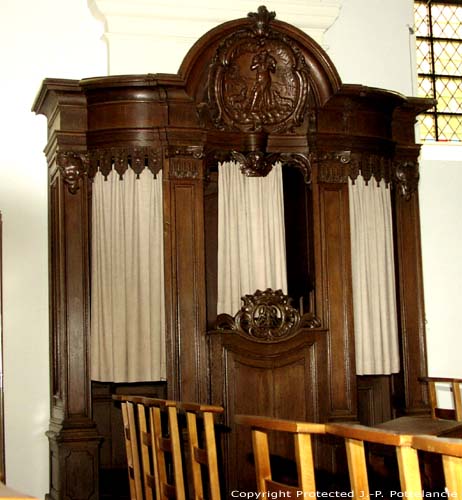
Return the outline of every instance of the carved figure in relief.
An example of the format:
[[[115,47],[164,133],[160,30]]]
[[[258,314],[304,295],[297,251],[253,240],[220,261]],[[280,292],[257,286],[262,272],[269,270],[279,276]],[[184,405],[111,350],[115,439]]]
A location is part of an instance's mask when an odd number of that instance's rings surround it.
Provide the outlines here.
[[[224,39],[218,48],[210,67],[208,101],[205,105],[210,108],[210,116],[217,128],[250,132],[276,132],[291,131],[302,123],[307,115],[309,84],[309,70],[298,44],[289,37],[269,27],[275,15],[262,6],[257,13],[250,13],[249,17],[253,22],[249,28],[237,31]]]
[[[250,69],[256,72],[256,80],[251,91],[250,112],[257,111],[270,111],[273,105],[272,91],[271,86],[272,85],[271,74],[276,71],[276,60],[266,50],[258,53],[253,57]]]

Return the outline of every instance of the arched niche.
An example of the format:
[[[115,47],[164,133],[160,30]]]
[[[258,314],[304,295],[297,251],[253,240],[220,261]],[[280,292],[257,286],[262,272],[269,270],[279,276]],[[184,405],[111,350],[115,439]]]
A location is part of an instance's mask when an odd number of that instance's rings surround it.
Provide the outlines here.
[[[162,169],[163,179],[167,378],[169,398],[225,404],[228,425],[237,411],[254,411],[281,416],[291,408],[297,418],[324,420],[356,420],[360,409],[372,421],[382,418],[377,401],[400,400],[394,411],[420,412],[426,410],[426,396],[417,379],[426,372],[418,197],[418,147],[414,139],[414,118],[431,103],[384,90],[342,83],[329,57],[311,38],[261,8],[245,18],[222,24],[202,37],[189,52],[177,74],[126,75],[75,80],[45,79],[32,109],[48,117],[48,143],[45,150],[49,167],[51,331],[51,412],[49,436],[52,468],[50,498],[97,498],[99,493],[101,433],[95,423],[95,400],[89,375],[90,295],[90,249],[91,179],[97,170],[147,168],[155,173]],[[257,342],[233,326],[232,318],[209,331],[213,320],[214,244],[215,207],[213,177],[218,160],[238,158],[246,175],[263,175],[277,159],[284,164],[288,195],[294,257],[291,261],[294,289],[306,284],[313,321],[298,321],[286,337]],[[377,384],[363,384],[358,398],[354,347],[348,202],[348,181],[361,173],[369,181],[384,179],[392,186],[394,203],[396,266],[402,364],[401,374]],[[264,393],[244,393],[254,382],[271,388],[271,407],[265,405]],[[230,444],[229,461],[238,460],[239,443]],[[229,385],[236,379],[250,384]],[[305,240],[301,250],[296,248],[300,240]]]

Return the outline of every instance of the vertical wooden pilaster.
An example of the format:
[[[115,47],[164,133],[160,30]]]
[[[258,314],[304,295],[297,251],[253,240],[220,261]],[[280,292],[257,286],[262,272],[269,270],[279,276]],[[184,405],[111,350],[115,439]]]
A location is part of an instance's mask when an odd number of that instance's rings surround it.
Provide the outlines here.
[[[398,190],[395,194],[396,237],[397,275],[398,298],[400,311],[400,322],[404,399],[404,409],[406,413],[416,413],[428,410],[428,402],[426,388],[418,379],[427,375],[427,364],[425,330],[425,320],[422,271],[419,202],[417,190],[408,193]],[[417,170],[417,163],[413,163],[412,168]]]
[[[203,164],[201,148],[190,146],[188,147],[168,147],[165,156],[163,172],[164,178],[165,272],[167,343],[167,376],[169,397],[185,400],[207,402],[207,349],[205,340],[206,322],[205,291],[205,268],[203,194]]]
[[[316,298],[317,316],[322,318],[322,323],[328,330],[328,349],[330,354],[328,359],[330,419],[351,420],[356,419],[357,407],[354,347],[350,235],[348,195],[348,184],[326,176],[325,172],[330,172],[325,165],[318,165],[313,186],[316,277]]]
[[[100,439],[91,415],[91,392],[89,368],[90,282],[89,262],[90,222],[89,188],[87,176],[87,157],[85,151],[86,104],[77,82],[71,81],[45,81],[34,108],[35,112],[47,115],[49,136],[46,151],[49,169],[49,240],[50,284],[50,328],[51,414],[48,435],[50,447],[50,490],[48,497],[54,500],[75,499],[97,500],[99,496],[99,483],[98,479]]]
[[[409,414],[429,411],[426,387],[419,381],[419,377],[427,375],[427,365],[422,262],[421,250],[420,217],[418,191],[419,171],[418,160],[420,145],[415,144],[414,128],[417,115],[431,106],[432,101],[428,99],[408,98],[406,104],[396,109],[393,118],[393,137],[397,144],[394,158],[395,208],[395,234],[398,298],[401,341],[402,377],[402,410]],[[395,388],[395,393],[400,392],[400,388]]]

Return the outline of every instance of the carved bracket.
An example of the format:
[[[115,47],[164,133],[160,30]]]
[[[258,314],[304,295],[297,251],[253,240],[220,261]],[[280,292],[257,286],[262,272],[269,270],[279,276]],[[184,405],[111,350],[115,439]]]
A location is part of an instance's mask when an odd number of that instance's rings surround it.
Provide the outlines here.
[[[239,163],[240,165],[241,172],[248,177],[257,177],[266,176],[271,170],[275,162],[278,161],[278,154],[266,154],[260,151],[252,151],[247,153],[243,153],[236,151],[231,151],[231,160]]]
[[[292,299],[279,290],[266,289],[265,291],[258,290],[252,295],[245,295],[242,299],[244,303],[239,312],[233,317],[227,314],[218,315],[216,326],[217,330],[226,331],[232,331],[260,342],[277,342],[294,336],[300,328],[320,328],[320,321],[311,314],[307,314],[301,317],[299,311],[290,305]]]
[[[420,176],[419,171],[419,166],[417,161],[409,160],[395,162],[395,183],[401,194],[406,200],[410,199],[413,193],[417,191],[418,184]]]
[[[89,159],[87,153],[83,153],[68,151],[59,151],[56,159],[59,170],[64,182],[68,186],[68,191],[72,194],[76,194],[80,187],[80,180],[87,175],[89,167]]]
[[[245,153],[234,151],[229,152],[223,151],[209,151],[206,156],[206,163],[208,169],[214,168],[218,162],[233,161],[238,162],[241,167],[241,172],[248,177],[254,177],[265,176],[271,171],[272,167],[275,163],[280,162],[284,165],[296,166],[302,173],[306,184],[310,184],[312,180],[312,171],[310,155],[299,153],[266,153],[262,151],[252,151]]]

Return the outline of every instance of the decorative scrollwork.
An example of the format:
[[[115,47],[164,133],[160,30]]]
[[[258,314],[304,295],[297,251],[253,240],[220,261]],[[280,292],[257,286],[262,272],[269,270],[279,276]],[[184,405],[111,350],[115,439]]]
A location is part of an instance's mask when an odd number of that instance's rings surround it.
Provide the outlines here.
[[[249,177],[253,177],[266,176],[271,170],[273,165],[278,159],[279,154],[266,154],[261,151],[252,151],[247,153],[243,153],[236,151],[231,151],[231,159],[239,163],[241,171],[243,174]]]
[[[90,151],[90,164],[89,175],[92,179],[98,171],[106,178],[113,170],[118,173],[121,179],[129,167],[132,169],[138,177],[146,167],[155,177],[161,168],[161,164],[158,153],[154,148],[146,146],[126,146],[128,147],[98,148]]]
[[[265,291],[258,290],[252,295],[245,295],[242,299],[244,303],[239,312],[233,317],[227,314],[219,315],[216,322],[216,328],[223,331],[230,330],[259,342],[277,342],[291,337],[296,334],[300,327],[307,328],[320,328],[320,321],[311,314],[301,317],[299,311],[291,306],[291,298],[279,290],[266,289]]]
[[[405,160],[406,161],[396,162],[395,165],[395,180],[398,188],[403,197],[407,200],[409,200],[414,192],[417,191],[418,184],[420,176],[419,171],[419,166],[417,161]]]
[[[340,151],[336,152],[326,152],[318,153],[315,158],[319,165],[318,181],[326,183],[347,183],[350,178],[354,183],[360,174],[367,184],[372,178],[379,184],[383,179],[387,185],[393,180],[392,169],[392,159],[386,156],[368,153],[363,153],[347,151]]]
[[[72,194],[76,194],[80,187],[80,182],[83,177],[87,175],[89,164],[88,153],[83,153],[67,151],[60,151],[57,155],[57,164],[64,182],[68,186],[68,191]]]
[[[298,168],[302,173],[306,184],[311,184],[312,180],[312,176],[311,155],[307,155],[300,153],[282,153],[278,155],[277,161],[279,161],[283,164],[292,165]]]
[[[246,132],[279,132],[290,131],[302,124],[307,114],[309,86],[309,68],[299,47],[294,40],[271,27],[275,14],[260,6],[257,13],[249,13],[250,26],[237,31],[225,39],[219,46],[210,66],[208,94],[208,102],[198,105],[198,111],[202,121],[209,120],[218,128],[224,130],[238,130]]]

